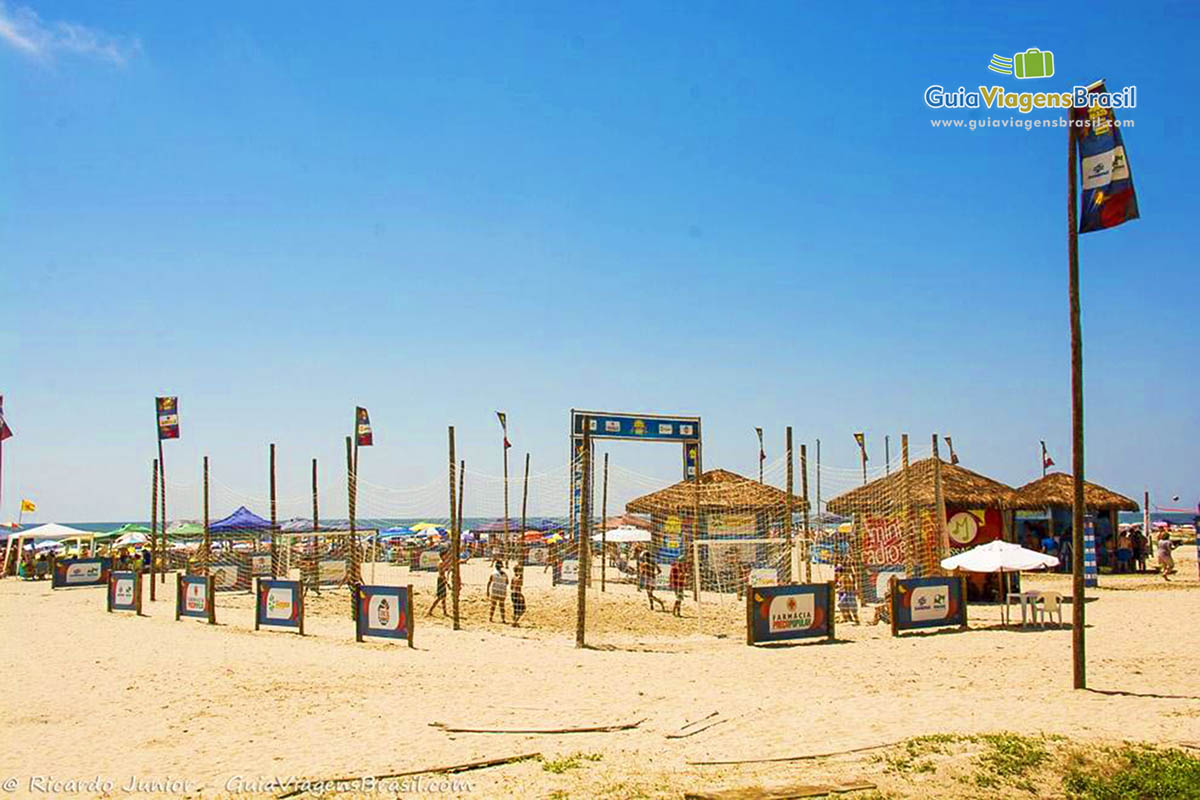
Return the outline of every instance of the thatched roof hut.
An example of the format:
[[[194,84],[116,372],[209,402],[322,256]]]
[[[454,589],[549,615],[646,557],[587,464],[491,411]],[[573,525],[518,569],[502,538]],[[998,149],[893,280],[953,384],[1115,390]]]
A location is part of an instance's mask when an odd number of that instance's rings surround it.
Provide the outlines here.
[[[1013,509],[1026,510],[1036,510],[1050,508],[1071,508],[1073,504],[1073,478],[1069,473],[1055,472],[1027,484],[1014,491],[1009,507]],[[1139,511],[1139,505],[1133,500],[1094,483],[1084,480],[1084,505],[1087,510],[1100,512],[1123,511]]]
[[[946,504],[961,507],[1006,509],[1013,492],[1012,487],[986,477],[960,466],[942,461],[941,469],[943,497]],[[897,470],[888,475],[833,498],[825,506],[832,513],[845,515],[876,510],[880,507],[881,498],[898,499],[904,496],[905,482],[903,470]],[[918,508],[936,506],[934,458],[930,457],[911,463],[907,472],[912,505]]]
[[[699,504],[702,514],[768,511],[777,513],[786,508],[788,497],[787,492],[723,469],[715,469],[701,473],[699,484]],[[697,489],[694,481],[685,480],[663,489],[637,498],[626,504],[626,512],[660,516],[675,515],[691,515],[697,503]],[[792,507],[795,512],[802,513],[806,506],[804,499],[793,494]]]

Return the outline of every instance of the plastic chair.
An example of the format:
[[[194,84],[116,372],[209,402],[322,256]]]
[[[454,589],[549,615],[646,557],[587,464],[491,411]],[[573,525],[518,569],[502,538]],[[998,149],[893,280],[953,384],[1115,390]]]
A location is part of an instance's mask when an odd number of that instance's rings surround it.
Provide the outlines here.
[[[1042,592],[1040,596],[1041,601],[1040,616],[1040,623],[1044,628],[1048,616],[1057,614],[1058,625],[1062,627],[1063,623],[1062,595],[1057,592],[1047,591],[1049,592]]]

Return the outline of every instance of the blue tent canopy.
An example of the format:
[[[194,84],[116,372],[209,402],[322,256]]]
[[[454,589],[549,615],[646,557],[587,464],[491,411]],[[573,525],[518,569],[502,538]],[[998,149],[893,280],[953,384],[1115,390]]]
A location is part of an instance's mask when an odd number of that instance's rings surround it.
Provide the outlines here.
[[[257,530],[271,530],[271,523],[253,513],[243,506],[241,506],[231,514],[222,520],[210,523],[209,528],[210,532]]]

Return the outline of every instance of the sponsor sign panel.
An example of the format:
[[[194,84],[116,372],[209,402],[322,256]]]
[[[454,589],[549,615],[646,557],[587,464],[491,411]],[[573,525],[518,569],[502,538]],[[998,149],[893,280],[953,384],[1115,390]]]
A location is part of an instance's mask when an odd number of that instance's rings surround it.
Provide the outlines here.
[[[412,586],[363,585],[357,588],[356,640],[361,641],[367,636],[397,639],[406,639],[411,647],[413,636]]]
[[[747,594],[747,644],[819,637],[833,639],[835,619],[833,611],[834,592],[832,583],[792,584],[753,587]]]
[[[110,560],[106,558],[81,558],[77,559],[55,559],[52,581],[52,588],[61,588],[83,586],[99,586],[108,584],[111,567]]]
[[[272,572],[271,565],[271,557],[269,553],[255,553],[250,556],[251,573],[253,577],[266,577],[271,576]]]
[[[304,614],[303,591],[300,581],[260,578],[257,580],[255,629],[265,626],[284,627],[294,629],[303,635],[303,622]]]
[[[185,617],[205,619],[211,623],[215,623],[214,590],[213,586],[214,580],[212,576],[189,575],[180,574],[177,578],[176,613],[176,620]]]
[[[562,584],[577,584],[579,579],[579,559],[562,559],[559,575],[556,582]]]
[[[441,553],[435,549],[427,549],[419,552],[416,559],[416,563],[412,568],[420,571],[437,571],[442,558]]]
[[[963,579],[958,577],[921,577],[917,578],[898,578],[891,582],[891,609],[893,634],[903,630],[956,625],[964,627],[968,624]]]
[[[114,571],[110,574],[107,611],[130,611],[141,614],[141,574],[131,571]]]

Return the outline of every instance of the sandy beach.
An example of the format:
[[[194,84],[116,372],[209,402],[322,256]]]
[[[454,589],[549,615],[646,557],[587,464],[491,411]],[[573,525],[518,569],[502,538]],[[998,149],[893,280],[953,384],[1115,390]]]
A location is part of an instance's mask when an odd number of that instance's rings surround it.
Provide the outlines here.
[[[702,766],[688,762],[775,758],[867,748],[925,734],[1006,732],[1066,734],[1077,740],[1177,743],[1200,739],[1200,691],[1195,690],[1195,617],[1200,611],[1194,547],[1179,549],[1180,577],[1169,585],[1157,576],[1104,576],[1087,603],[1090,691],[1071,691],[1070,629],[1000,628],[998,607],[970,606],[972,628],[891,637],[887,626],[838,626],[838,643],[750,649],[739,636],[737,603],[709,607],[701,625],[689,597],[684,620],[648,611],[629,586],[616,586],[594,605],[593,649],[574,648],[574,587],[551,587],[539,568],[528,572],[528,624],[520,630],[486,622],[481,563],[467,566],[462,632],[423,614],[432,597],[432,573],[414,575],[419,616],[414,649],[386,642],[355,643],[344,591],[309,596],[305,638],[276,630],[255,632],[250,594],[219,594],[216,626],[173,618],[173,592],[161,590],[143,618],[105,613],[102,589],[52,590],[47,582],[0,581],[0,663],[8,680],[0,706],[6,723],[0,777],[17,780],[12,796],[44,796],[60,780],[51,796],[274,796],[271,780],[383,775],[535,752],[565,768],[534,760],[460,774],[444,795],[478,797],[680,797],[685,792],[761,783],[866,778],[886,791],[892,780],[867,753],[781,764]],[[640,723],[623,731],[567,735],[451,733],[433,723],[451,727],[529,729]],[[1067,576],[1027,577],[1027,586],[1070,592]],[[381,582],[409,583],[406,568],[379,568]]]

